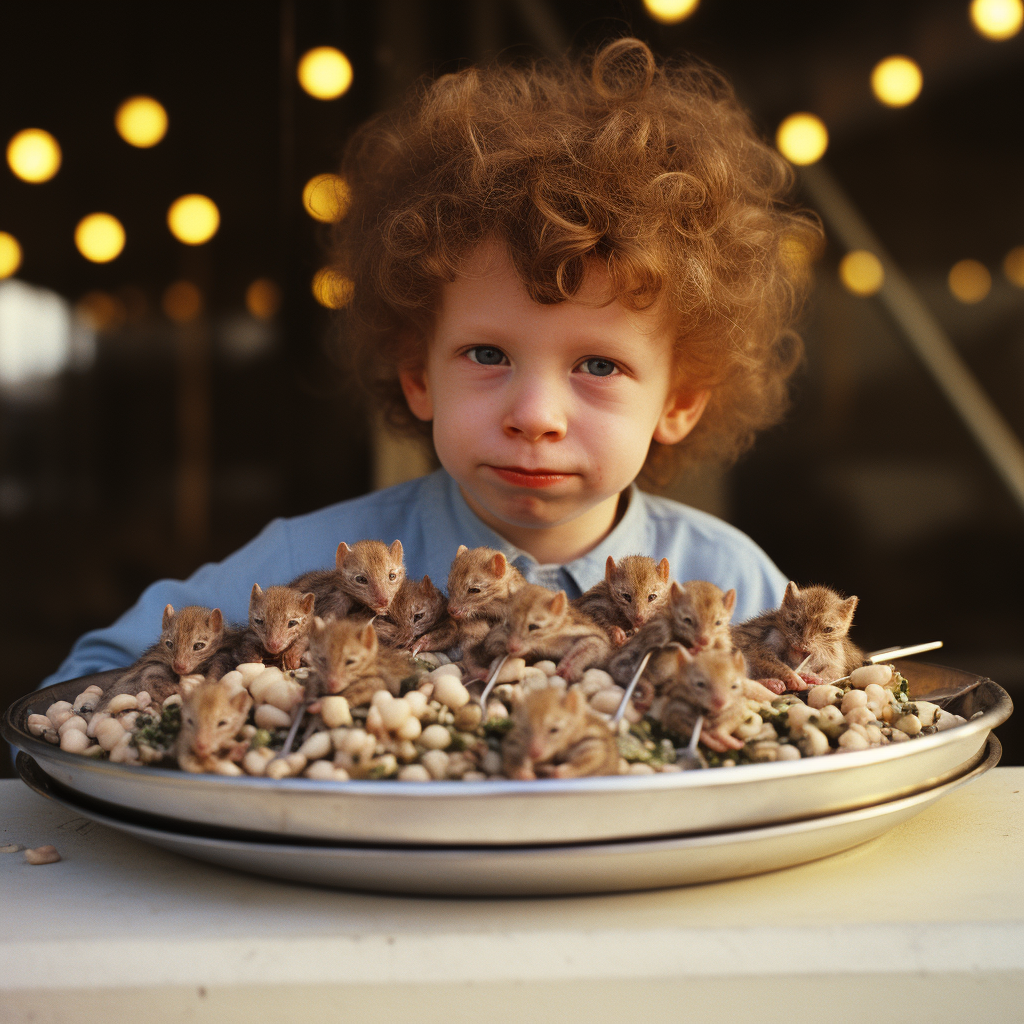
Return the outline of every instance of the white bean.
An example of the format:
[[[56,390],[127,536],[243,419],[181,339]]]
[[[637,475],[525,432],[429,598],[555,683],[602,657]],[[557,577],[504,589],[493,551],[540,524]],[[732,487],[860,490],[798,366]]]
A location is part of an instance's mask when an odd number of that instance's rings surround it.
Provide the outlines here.
[[[875,721],[876,717],[873,711],[867,706],[853,707],[845,716],[845,719],[848,724],[867,725]]]
[[[590,707],[605,714],[614,714],[617,710],[625,693],[623,688],[615,686],[600,691],[591,697],[589,703]]]
[[[585,670],[578,685],[584,695],[588,697],[599,691],[616,685],[612,676],[606,671],[595,668]],[[540,668],[540,662],[534,668]],[[554,671],[546,674],[553,675]],[[553,661],[547,664],[554,665]]]
[[[810,689],[807,694],[808,704],[811,708],[818,709],[835,704],[842,694],[841,688],[828,683],[815,686]]]
[[[432,750],[442,750],[446,748],[451,744],[452,738],[450,732],[445,727],[436,724],[431,725],[424,729],[420,737],[420,744],[425,747]]]
[[[86,735],[84,731],[76,729],[72,729],[60,735],[60,748],[65,751],[75,753],[82,753],[91,745],[91,741]]]
[[[421,690],[414,690],[404,695],[404,699],[411,709],[413,713],[418,719],[426,709],[428,702],[426,695]]]
[[[650,765],[642,762],[631,763],[629,769],[628,774],[633,775],[645,775],[654,774],[655,772],[654,768]]]
[[[357,756],[361,753],[369,735],[364,729],[351,729],[346,731],[341,740],[340,749],[336,741],[336,748],[353,757]],[[331,739],[334,740],[333,734]]]
[[[815,710],[802,703],[798,703],[790,706],[786,711],[787,721],[790,729],[799,733],[801,729],[805,727],[811,717],[815,717]]]
[[[329,756],[332,752],[331,734],[325,730],[313,734],[298,748],[298,752],[304,755],[308,760],[312,761]]]
[[[84,718],[78,715],[73,715],[62,724],[57,731],[59,736],[63,737],[66,732],[70,730],[75,730],[80,731],[85,735],[88,725]]]
[[[941,708],[936,704],[925,701],[913,701],[917,708],[917,716],[920,720],[923,726],[935,725],[941,712]]]
[[[51,720],[47,715],[39,714],[31,714],[28,718],[27,723],[28,729],[31,734],[35,736],[41,736],[46,732],[53,728]]]
[[[862,690],[872,683],[884,686],[892,680],[892,665],[884,664],[877,664],[857,668],[851,673],[849,681],[852,687]]]
[[[417,721],[413,717],[412,708],[404,698],[397,698],[380,707],[380,712],[384,726],[388,731],[395,732],[411,719]]]
[[[937,730],[942,731],[960,724],[964,724],[964,720],[960,716],[952,714],[944,710],[940,710],[933,723]]]
[[[55,730],[59,728],[66,720],[74,714],[74,710],[72,704],[66,701],[58,701],[53,704],[47,709],[46,714],[52,725]]]
[[[242,760],[242,767],[247,774],[255,776],[262,776],[265,772],[267,766],[274,756],[274,752],[265,746],[260,748],[250,749],[244,756]]]
[[[324,722],[329,728],[334,729],[344,726],[351,726],[352,718],[348,702],[345,697],[338,695],[331,695],[321,698],[321,716]]]
[[[426,678],[435,683],[440,678],[447,675],[461,681],[463,674],[459,666],[451,663],[447,663],[442,665],[428,673]]]
[[[166,709],[175,705],[179,706],[183,704],[183,696],[179,693],[175,693],[167,697],[162,703],[161,708]]]
[[[514,658],[510,657],[504,664],[496,680],[497,683],[511,683],[518,682],[522,679],[526,666],[525,659],[521,658]]]
[[[307,767],[304,774],[307,778],[325,781],[333,780],[337,771],[338,771],[330,761],[322,760],[313,760]]]
[[[800,747],[805,756],[820,756],[828,753],[830,748],[827,736],[819,729],[809,723],[805,723],[799,738]]]
[[[466,687],[456,678],[449,676],[440,676],[434,682],[434,689],[433,698],[453,710],[458,710],[470,701],[470,694]]]
[[[304,691],[303,687],[291,680],[283,677],[273,682],[262,691],[262,702],[273,706],[286,713],[291,712],[302,699]]]
[[[827,705],[818,711],[818,717],[820,725],[831,726],[837,726],[843,723],[844,717],[839,707],[832,705]]]
[[[370,704],[371,708],[382,708],[385,704],[389,704],[395,699],[388,689],[382,689],[373,693]]]
[[[136,709],[138,707],[136,696],[132,694],[122,693],[112,698],[106,709],[111,715],[117,715],[122,712]]]
[[[249,662],[240,664],[234,669],[243,677],[243,684],[247,687],[260,675],[267,669],[261,662]]]
[[[109,752],[126,736],[126,731],[120,722],[113,718],[106,718],[97,725],[95,732],[95,739],[103,749]]]
[[[760,716],[754,712],[750,712],[743,720],[740,725],[733,730],[733,734],[739,738],[745,740],[751,739],[759,733],[762,727],[763,722]]]
[[[386,732],[383,722],[383,718],[379,706],[371,706],[368,711],[365,723],[366,730],[378,737],[383,736]]]
[[[46,845],[32,849],[26,849],[24,853],[25,860],[30,864],[35,865],[40,865],[59,862],[61,858],[55,847],[51,845]]]
[[[421,734],[422,730],[422,726],[418,718],[411,715],[396,731],[396,736],[401,739],[409,741],[417,739]]]
[[[111,718],[108,712],[96,712],[92,714],[87,727],[87,735],[93,738],[96,736],[96,731],[102,722]]]
[[[922,731],[922,724],[920,719],[915,715],[908,714],[897,718],[892,724],[893,728],[902,732],[910,737],[916,736]]]
[[[249,684],[249,692],[256,702],[262,702],[264,693],[268,687],[284,678],[281,670],[273,666],[263,668],[263,671],[254,677]]]
[[[229,690],[234,691],[245,687],[245,678],[237,669],[228,672],[223,675],[219,681],[221,686]]]
[[[867,697],[863,690],[850,690],[843,698],[840,707],[843,714],[845,715],[855,707],[866,707],[867,703]]]
[[[438,749],[431,749],[422,755],[420,761],[430,774],[433,779],[438,780],[442,780],[446,778],[450,761],[450,757],[444,750]]]
[[[403,767],[398,771],[397,776],[398,780],[412,782],[430,782],[432,777],[428,770],[421,764],[411,764]]]
[[[559,677],[552,675],[549,676],[534,666],[524,669],[522,676],[521,683],[522,687],[526,691],[538,690],[547,688],[551,683]]]
[[[870,745],[869,739],[853,728],[850,728],[839,736],[838,743],[839,747],[846,750],[854,750],[867,749]]]
[[[109,761],[116,763],[137,763],[138,759],[138,755],[136,750],[131,744],[129,735],[125,734],[114,746],[109,752]]]
[[[892,692],[884,687],[874,683],[870,683],[864,689],[865,694],[869,703],[874,702],[883,705],[889,702],[892,698]]]
[[[491,700],[488,703],[485,719],[504,718],[508,718],[508,710],[504,704],[499,700]]]
[[[799,749],[793,745],[788,743],[781,743],[776,755],[776,761],[800,760],[801,756]]]
[[[291,715],[271,704],[267,703],[258,706],[254,713],[254,721],[258,728],[271,730],[291,727]]]
[[[78,695],[73,705],[73,709],[75,713],[80,712],[84,706],[88,706],[90,710],[98,701],[97,696],[92,691],[87,689]]]
[[[549,660],[543,660],[535,663],[532,667],[536,668],[542,671],[547,675],[555,675],[557,668],[556,662]]]
[[[136,710],[132,710],[117,716],[122,725],[127,731],[134,731],[140,713]]]

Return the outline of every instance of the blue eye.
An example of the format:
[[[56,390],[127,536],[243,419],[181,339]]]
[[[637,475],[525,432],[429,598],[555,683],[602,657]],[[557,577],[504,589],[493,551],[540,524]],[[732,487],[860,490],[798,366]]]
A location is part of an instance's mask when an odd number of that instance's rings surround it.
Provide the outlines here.
[[[503,352],[499,349],[487,346],[479,346],[470,350],[466,354],[471,360],[485,366],[495,366],[500,365],[504,362],[506,358]]]
[[[613,374],[617,369],[615,364],[610,360],[599,358],[592,358],[581,363],[579,369],[589,374],[596,376],[607,376]]]

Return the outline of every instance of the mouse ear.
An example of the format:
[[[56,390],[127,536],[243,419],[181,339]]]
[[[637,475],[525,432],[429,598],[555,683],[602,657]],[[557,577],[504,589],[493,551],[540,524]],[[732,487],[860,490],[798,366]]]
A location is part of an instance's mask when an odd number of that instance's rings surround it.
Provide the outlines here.
[[[731,588],[731,589],[727,591],[723,597],[723,606],[726,612],[731,616],[735,608],[737,593],[736,595],[736,590]]]
[[[672,646],[675,648],[677,663],[680,668],[694,663],[695,659],[688,649],[682,643],[677,643]]]
[[[313,623],[315,630],[322,631],[326,627],[326,623],[324,619],[319,616],[314,616]]]
[[[351,549],[347,543],[343,541],[340,542],[336,551],[336,558],[335,560],[336,568],[340,570],[347,556],[351,551]]]
[[[304,594],[303,593],[301,606],[302,608],[303,614],[308,615],[313,612],[315,604],[315,595],[312,591]]]
[[[792,605],[798,601],[800,594],[799,589],[794,581],[789,581],[783,598],[782,605]]]
[[[208,627],[216,632],[222,631],[223,627],[223,614],[219,608],[214,608],[207,619]]]
[[[742,652],[737,650],[732,653],[732,661],[734,666],[739,673],[745,677],[747,674],[747,667],[745,658]]]
[[[840,607],[840,611],[844,618],[848,630],[852,621],[855,610],[859,600],[857,596],[853,596],[843,601]]]
[[[402,543],[398,538],[389,546],[389,553],[394,560],[401,563],[403,556],[403,547]]]
[[[168,603],[163,610],[162,619],[162,630],[167,630],[175,617],[175,611],[172,605]]]
[[[661,580],[666,583],[669,581],[670,573],[670,564],[668,559],[663,557],[658,564],[657,569],[658,575]]]
[[[460,556],[465,553],[469,550],[465,544],[460,544],[457,549],[456,557]]]
[[[250,602],[262,596],[263,592],[258,583],[254,583],[250,596]]]
[[[559,590],[551,600],[548,606],[549,610],[554,614],[559,615],[563,614],[567,606],[567,596],[565,590]]]
[[[564,708],[572,713],[577,713],[581,710],[583,703],[583,696],[581,692],[578,688],[573,687],[567,690],[561,702]]]
[[[230,705],[241,713],[247,712],[252,702],[252,698],[246,689],[241,688],[232,695],[229,701]]]
[[[371,652],[376,652],[378,645],[378,638],[371,622],[367,622],[360,634],[360,639],[363,645],[368,648]]]
[[[605,580],[607,583],[611,583],[611,579],[616,567],[614,559],[610,554],[607,558],[605,565]]]
[[[677,602],[685,596],[685,591],[683,586],[676,581],[673,581],[670,588],[669,594],[670,600]]]
[[[504,553],[498,552],[492,557],[490,565],[491,571],[495,578],[500,578],[504,576],[507,570],[508,563]]]

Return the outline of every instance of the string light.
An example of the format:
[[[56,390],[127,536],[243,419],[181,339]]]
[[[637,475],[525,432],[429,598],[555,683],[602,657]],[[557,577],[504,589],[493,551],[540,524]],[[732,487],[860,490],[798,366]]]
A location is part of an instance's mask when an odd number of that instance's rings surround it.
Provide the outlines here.
[[[982,263],[973,259],[965,259],[956,263],[951,269],[948,276],[948,285],[953,296],[961,302],[968,304],[974,304],[983,300],[989,293],[992,282],[990,272]]]
[[[165,108],[156,100],[147,96],[134,96],[120,105],[115,114],[115,127],[124,141],[138,148],[149,148],[158,144],[165,136],[168,126],[168,118]]]
[[[653,19],[666,24],[677,23],[692,15],[698,6],[700,0],[644,0],[644,5],[648,13]]]
[[[976,30],[985,37],[998,41],[1009,39],[1018,33],[1024,23],[1024,4],[1019,0],[973,0],[970,6],[970,18]]]
[[[795,113],[786,118],[779,126],[776,135],[776,144],[781,153],[794,164],[801,165],[813,164],[823,156],[828,146],[828,132],[823,122],[811,113]]]
[[[100,291],[92,291],[83,296],[76,305],[76,311],[80,318],[98,332],[103,332],[113,330],[121,326],[127,318],[127,312],[124,305],[121,301],[107,293]]]
[[[7,232],[0,232],[0,279],[5,279],[16,273],[22,262],[22,249],[16,238]]]
[[[210,240],[216,233],[219,227],[220,217],[216,204],[206,196],[199,194],[187,194],[174,201],[168,211],[167,220],[172,234],[180,241],[189,245],[200,245]]]
[[[312,49],[303,55],[298,64],[298,80],[303,89],[310,95],[318,99],[327,100],[335,99],[347,91],[353,79],[353,69],[347,57],[339,49],[324,46]]]
[[[1003,260],[1003,270],[1006,277],[1013,285],[1024,289],[1024,245],[1011,249]]]
[[[123,250],[126,239],[124,228],[115,216],[105,213],[93,213],[83,218],[76,227],[74,236],[75,244],[82,256],[94,263],[106,263],[115,259]]]
[[[203,311],[203,297],[199,288],[193,282],[182,280],[173,283],[167,287],[162,296],[162,308],[169,319],[180,324],[188,323],[197,319]]]
[[[7,159],[12,172],[22,180],[32,183],[41,183],[52,179],[59,169],[62,157],[60,146],[51,134],[42,129],[30,128],[19,132],[11,138],[7,148]]]
[[[924,81],[919,67],[915,62],[904,56],[891,56],[879,62],[871,73],[871,87],[877,99],[882,103],[891,107],[901,107],[911,104],[919,95]]]
[[[354,289],[354,283],[330,268],[323,268],[314,275],[312,283],[312,292],[314,297],[319,304],[330,309],[340,309],[346,306],[351,300]]]
[[[262,320],[270,320],[278,311],[281,304],[281,291],[278,285],[272,280],[261,278],[252,282],[246,290],[245,300],[248,311],[255,317]]]
[[[884,270],[880,261],[876,255],[866,250],[853,250],[845,255],[840,262],[839,267],[840,280],[846,289],[854,295],[865,297],[878,293],[884,282]]]
[[[347,211],[351,200],[351,193],[348,185],[343,178],[335,174],[326,173],[314,176],[305,185],[302,196],[303,206],[311,217],[323,223],[333,223],[341,220]]]

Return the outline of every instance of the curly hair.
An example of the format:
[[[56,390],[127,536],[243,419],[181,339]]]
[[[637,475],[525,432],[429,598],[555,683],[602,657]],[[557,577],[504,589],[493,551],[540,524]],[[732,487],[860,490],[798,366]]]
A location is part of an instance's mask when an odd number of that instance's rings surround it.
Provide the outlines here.
[[[538,303],[559,303],[574,297],[591,267],[604,268],[616,299],[631,310],[662,309],[675,334],[675,377],[690,390],[710,389],[711,397],[700,422],[681,444],[668,449],[653,441],[644,468],[648,478],[663,478],[687,463],[734,459],[753,442],[756,432],[780,419],[788,403],[788,380],[802,356],[802,344],[791,328],[809,284],[807,253],[817,247],[822,232],[816,218],[785,203],[793,178],[791,167],[761,138],[722,75],[693,59],[658,64],[645,43],[623,37],[579,61],[474,67],[422,83],[398,110],[375,117],[352,135],[341,168],[352,190],[352,206],[334,234],[336,270],[355,284],[343,332],[345,354],[363,383],[378,397],[392,426],[418,432],[430,427],[411,416],[399,386],[398,367],[421,358],[443,284],[454,280],[478,244],[490,238],[502,242],[527,293]]]

